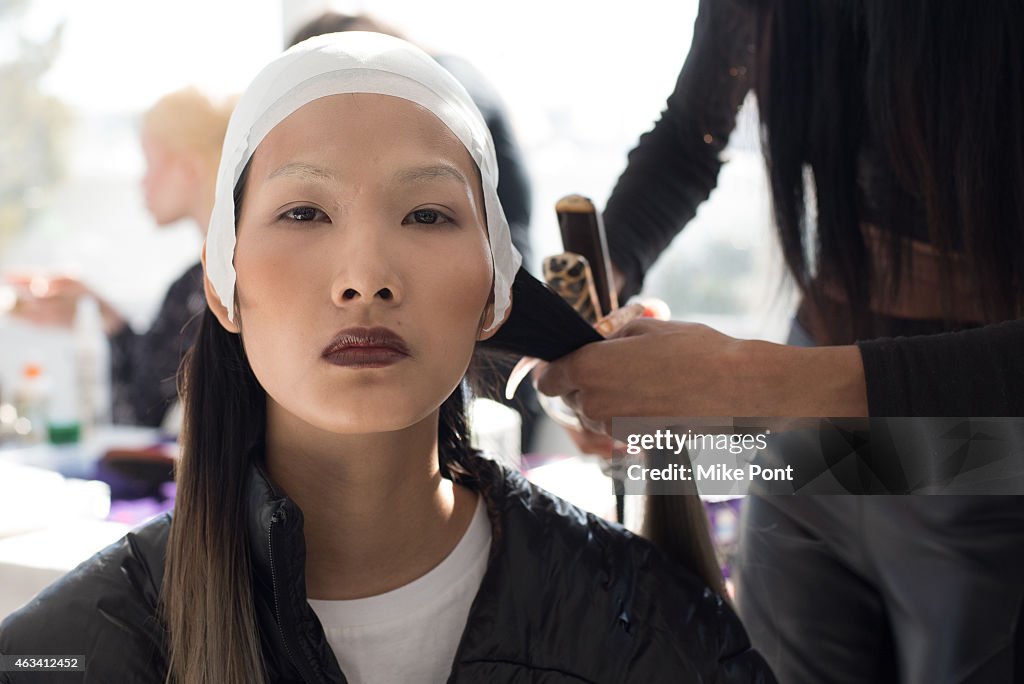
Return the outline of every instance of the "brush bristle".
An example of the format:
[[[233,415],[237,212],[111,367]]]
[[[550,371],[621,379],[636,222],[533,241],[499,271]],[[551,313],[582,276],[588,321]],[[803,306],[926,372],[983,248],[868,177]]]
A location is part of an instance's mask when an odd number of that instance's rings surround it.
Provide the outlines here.
[[[482,347],[521,356],[530,356],[552,361],[572,352],[589,343],[600,341],[604,338],[555,292],[524,269],[520,267],[512,287],[512,305],[509,317],[491,340],[480,343]]]

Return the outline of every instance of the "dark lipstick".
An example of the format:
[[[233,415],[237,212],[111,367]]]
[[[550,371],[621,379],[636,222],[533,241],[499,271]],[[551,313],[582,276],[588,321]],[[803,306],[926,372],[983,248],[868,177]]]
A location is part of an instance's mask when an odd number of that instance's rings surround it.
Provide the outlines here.
[[[409,349],[404,340],[396,333],[385,327],[353,327],[340,330],[322,352],[322,357],[330,363],[341,366],[360,368],[379,368],[388,366],[410,356]]]

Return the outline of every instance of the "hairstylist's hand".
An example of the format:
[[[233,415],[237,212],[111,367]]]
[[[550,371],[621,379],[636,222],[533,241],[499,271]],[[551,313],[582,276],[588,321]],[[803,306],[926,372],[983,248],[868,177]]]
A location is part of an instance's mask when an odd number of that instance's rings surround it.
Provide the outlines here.
[[[562,426],[581,453],[595,455],[605,459],[612,459],[615,441],[599,427],[592,424],[577,411],[577,416],[580,420],[580,427]],[[633,303],[609,313],[595,324],[595,328],[605,337],[610,336],[636,318],[644,314],[645,308],[643,304]],[[622,274],[613,265],[613,274],[617,289],[621,288]],[[540,362],[534,372],[536,378],[548,364]]]
[[[6,276],[6,280],[17,288],[18,299],[10,315],[27,322],[42,326],[57,327],[71,327],[74,321],[78,299],[83,296],[92,296],[99,302],[105,330],[109,336],[125,323],[121,316],[104,300],[77,278],[66,276],[43,276],[18,274]]]
[[[606,460],[612,458],[615,441],[603,431],[591,429],[585,425],[577,430],[565,428],[569,436],[581,453],[597,456]]]
[[[560,397],[576,411],[588,428],[610,434],[612,417],[633,416],[867,416],[866,392],[859,350],[856,346],[804,348],[732,338],[702,324],[638,319],[630,322],[605,341],[591,344],[535,372],[535,385],[541,393]]]

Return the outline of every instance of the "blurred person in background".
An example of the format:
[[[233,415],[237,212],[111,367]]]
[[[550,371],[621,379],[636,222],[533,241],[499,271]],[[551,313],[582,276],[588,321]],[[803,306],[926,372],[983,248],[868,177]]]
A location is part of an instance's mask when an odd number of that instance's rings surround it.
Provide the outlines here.
[[[689,55],[661,118],[632,152],[605,210],[609,247],[623,298],[640,290],[645,273],[713,191],[740,103],[752,88],[757,93],[773,207],[783,255],[802,296],[787,346],[732,338],[701,324],[640,320],[627,325],[608,341],[590,345],[542,370],[537,380],[541,392],[562,396],[597,430],[615,416],[1024,416],[1024,96],[1024,4],[1013,3],[769,0],[701,0]],[[740,537],[738,605],[753,642],[783,682],[1007,682],[1024,680],[1024,496],[802,496],[747,497]]]
[[[521,149],[517,141],[505,106],[496,90],[472,64],[459,56],[428,51],[431,57],[455,77],[466,90],[483,116],[494,143],[499,171],[498,194],[505,212],[514,245],[523,257],[523,263],[528,269],[532,263],[532,250],[529,230],[531,214],[531,187]],[[485,381],[485,385],[494,387],[484,395],[517,410],[522,418],[521,447],[524,452],[531,451],[536,422],[542,413],[533,388],[529,383],[522,383],[511,401],[505,399],[503,391],[504,383],[512,367],[504,361],[495,361],[494,381]],[[312,37],[329,33],[349,31],[370,31],[410,40],[394,28],[367,14],[352,15],[333,12],[326,12],[311,20],[297,30],[290,43],[290,46]]]
[[[26,288],[28,277],[17,276],[10,279],[23,290],[12,314],[24,321],[41,325],[71,327],[79,297],[93,296],[100,305],[104,329],[111,344],[112,422],[154,427],[160,426],[177,398],[176,373],[186,350],[192,345],[196,334],[195,318],[206,306],[203,292],[201,264],[197,261],[169,287],[161,306],[148,331],[138,334],[116,308],[79,279],[63,276],[48,279],[45,288]],[[141,142],[146,168],[143,184],[146,206],[157,225],[163,227],[190,218],[205,239],[214,199],[215,179],[226,128],[234,100],[218,101],[192,87],[168,94],[155,103],[142,117]]]

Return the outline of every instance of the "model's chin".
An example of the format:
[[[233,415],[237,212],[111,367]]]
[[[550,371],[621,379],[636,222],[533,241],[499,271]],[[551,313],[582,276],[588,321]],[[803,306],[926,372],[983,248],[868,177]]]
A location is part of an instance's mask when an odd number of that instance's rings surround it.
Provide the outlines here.
[[[335,402],[333,406],[325,404],[312,420],[318,428],[337,434],[366,434],[399,431],[415,425],[434,412],[436,405],[413,405],[409,400],[409,396],[387,400],[378,400],[377,398],[363,397],[363,401]]]
[[[163,228],[175,222],[174,221],[159,213],[149,209],[150,216],[152,217],[154,222],[158,228]]]

